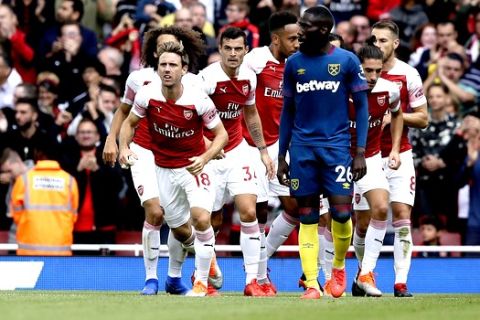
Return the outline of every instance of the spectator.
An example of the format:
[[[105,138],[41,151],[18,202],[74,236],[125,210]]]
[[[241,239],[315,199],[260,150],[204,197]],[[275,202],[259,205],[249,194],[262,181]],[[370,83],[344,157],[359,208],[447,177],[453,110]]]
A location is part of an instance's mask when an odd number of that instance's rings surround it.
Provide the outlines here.
[[[134,21],[129,14],[125,13],[121,18],[119,22],[112,31],[109,37],[105,41],[105,45],[113,47],[118,49],[123,53],[124,63],[122,67],[122,73],[127,74],[140,68],[141,43],[139,37],[139,30],[134,26]]]
[[[63,36],[61,30],[62,25],[69,23],[77,23],[79,27],[79,32],[82,40],[80,51],[85,55],[82,57],[95,57],[98,51],[96,35],[93,31],[84,27],[80,23],[84,13],[84,5],[82,0],[62,0],[56,12],[56,24],[47,30],[41,39],[39,48],[37,53],[39,57],[46,57],[54,55],[63,50],[70,50],[61,39]]]
[[[34,151],[37,162],[34,167],[21,176],[17,178],[12,190],[11,201],[11,207],[14,220],[17,225],[17,240],[18,246],[17,255],[55,255],[68,256],[72,255],[71,248],[73,237],[73,227],[77,218],[78,200],[78,190],[76,181],[71,175],[61,169],[59,163],[55,160],[54,149],[43,142],[43,148]]]
[[[343,48],[347,50],[353,51],[353,45],[357,37],[357,30],[355,26],[348,21],[342,21],[335,26],[335,33],[339,35],[343,40]]]
[[[391,19],[390,14],[391,10],[398,6],[402,0],[369,0],[367,6],[366,10],[367,16],[371,21],[376,22],[383,19]]]
[[[30,160],[34,160],[34,147],[39,146],[45,146],[48,142],[52,147],[56,146],[56,142],[52,138],[47,132],[45,128],[38,127],[38,118],[39,114],[38,107],[35,100],[25,99],[19,99],[15,105],[15,122],[14,129],[0,135],[0,140],[2,143],[3,147],[9,147],[18,153],[23,161]]]
[[[461,55],[454,53],[448,53],[447,55],[439,60],[435,72],[431,73],[428,78],[424,82],[424,88],[428,88],[433,83],[441,83],[447,87],[453,100],[459,107],[459,116],[462,117],[466,115],[472,107],[473,108],[477,100],[478,94],[476,90],[460,80],[465,71],[464,66],[464,61]]]
[[[17,18],[11,7],[7,5],[1,4],[0,7],[0,36],[9,40],[10,53],[13,65],[20,75],[23,81],[34,84],[36,79],[36,71],[34,65],[34,50],[26,41],[26,35],[24,32],[17,28],[18,24]]]
[[[442,224],[438,219],[433,216],[425,215],[420,220],[420,228],[419,226],[422,241],[421,245],[426,246],[436,246],[441,245],[440,240],[440,232],[442,228]],[[421,257],[445,257],[448,255],[447,252],[421,252]]]
[[[362,15],[355,15],[350,18],[350,22],[356,29],[356,36],[355,40],[353,44],[353,48],[355,52],[365,44],[366,40],[370,37],[371,33],[371,28],[370,23],[367,17]]]
[[[418,0],[401,0],[401,4],[390,12],[390,18],[399,26],[400,34],[399,36],[400,40],[400,45],[397,49],[397,55],[403,54],[399,58],[404,61],[408,61],[408,58],[411,52],[410,45],[411,38],[413,37],[415,31],[422,25],[430,21],[427,16]]]
[[[255,48],[259,46],[260,38],[258,27],[250,23],[248,16],[250,9],[246,0],[231,0],[226,8],[227,24],[222,27],[219,32],[219,35],[225,30],[230,27],[235,27],[239,28],[245,32],[247,36],[247,41],[249,49]]]
[[[118,166],[112,167],[102,162],[102,152],[103,148],[98,130],[92,119],[84,118],[79,122],[75,136],[75,141],[65,143],[65,158],[61,165],[77,179],[79,190],[79,207],[78,218],[74,228],[74,243],[115,243],[116,217],[119,207],[119,194],[123,186],[122,176]]]
[[[475,23],[474,32],[469,38],[465,44],[466,51],[467,55],[469,58],[470,62],[475,62],[477,61],[480,54],[480,9],[478,8],[474,11],[473,18]]]
[[[448,103],[448,90],[443,86],[439,84],[434,84],[428,88],[426,93],[429,109],[429,115],[430,119],[428,128],[424,130],[412,130],[411,135],[411,141],[413,149],[414,161],[417,173],[417,180],[415,203],[413,209],[413,214],[417,219],[422,215],[428,215],[437,217],[448,224],[455,223],[457,214],[456,207],[456,189],[453,184],[452,177],[445,168],[445,164],[439,156],[442,150],[450,141],[454,134],[459,124],[455,117],[446,113],[446,107]]]
[[[193,25],[192,13],[191,13],[190,9],[186,8],[181,8],[174,13],[174,25],[178,27],[183,28],[187,30],[192,29]]]
[[[77,97],[86,90],[86,86],[82,78],[82,75],[89,61],[96,59],[96,55],[90,58],[86,52],[82,50],[83,44],[83,39],[81,35],[81,29],[79,23],[66,23],[61,28],[59,42],[64,50],[58,51],[46,59],[46,65],[45,70],[52,71],[61,79],[59,89],[61,102],[67,102],[73,116],[78,112],[73,103],[81,98]]]
[[[146,32],[152,28],[155,28],[159,26],[163,18],[164,17],[175,12],[176,10],[175,6],[170,2],[163,0],[140,0],[138,3],[135,18],[136,23],[139,25],[139,30],[142,35]],[[173,22],[173,15],[171,19],[171,25]]]
[[[16,70],[13,65],[10,55],[8,51],[7,52],[0,50],[0,109],[8,108],[13,109],[13,104],[14,90],[16,86],[22,82],[21,77]],[[5,112],[5,116],[9,117],[9,111],[3,110]]]
[[[329,0],[329,8],[333,15],[336,23],[344,21],[349,21],[351,17],[355,15],[359,15],[363,14],[365,10],[363,1],[355,0]]]
[[[9,204],[11,197],[11,193],[13,185],[17,177],[22,175],[27,172],[27,170],[33,167],[33,162],[23,162],[18,153],[9,148],[5,148],[1,154],[0,159],[0,184],[8,185],[8,189],[5,198],[7,211],[6,212],[6,216],[11,219],[13,218],[12,212]],[[8,241],[8,243],[16,243],[16,224],[12,223],[10,226]],[[6,194],[2,194],[2,196]]]
[[[203,3],[199,2],[195,3],[194,3],[190,6],[191,14],[192,12],[193,25],[201,29],[204,34],[208,37],[215,38],[215,31],[213,25],[210,21],[207,20],[207,14],[206,7]]]
[[[437,44],[437,37],[435,25],[428,23],[418,28],[413,37],[411,47],[414,52],[410,56],[408,63],[416,68],[419,72],[423,80],[426,79],[427,75],[426,73],[428,69],[428,61],[421,60],[423,54],[426,50],[430,50],[431,55],[435,55]],[[428,58],[424,55],[424,59]],[[421,64],[420,68],[417,67]]]
[[[480,162],[479,158],[480,144],[480,120],[477,118],[471,120],[473,126],[466,142],[467,150],[467,154],[457,176],[460,187],[466,184],[470,184],[469,199],[469,207],[467,224],[466,245],[480,245]]]
[[[124,64],[124,57],[122,53],[119,49],[113,47],[107,46],[99,50],[98,56],[98,60],[104,65],[105,69],[105,75],[109,77],[115,78],[121,84],[122,88],[126,80],[126,76],[128,73],[124,73],[122,72]]]

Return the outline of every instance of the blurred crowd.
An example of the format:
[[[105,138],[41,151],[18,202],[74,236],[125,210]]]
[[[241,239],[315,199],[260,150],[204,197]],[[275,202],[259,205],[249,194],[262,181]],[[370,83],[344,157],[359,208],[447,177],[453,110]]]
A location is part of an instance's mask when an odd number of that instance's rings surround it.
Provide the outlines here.
[[[370,26],[379,19],[390,18],[400,26],[400,46],[397,51],[398,58],[417,68],[422,78],[429,106],[430,124],[426,130],[411,130],[417,174],[415,203],[412,220],[413,226],[423,230],[422,222],[435,220],[435,228],[460,235],[463,243],[480,244],[480,171],[477,160],[480,147],[480,122],[478,113],[480,82],[480,0],[371,0],[167,0],[7,0],[0,3],[0,183],[0,230],[12,230],[12,209],[9,204],[15,179],[23,175],[43,157],[57,160],[62,170],[74,177],[78,187],[78,218],[73,226],[74,243],[115,243],[118,231],[141,230],[144,217],[128,171],[104,165],[101,155],[114,113],[119,106],[126,78],[131,71],[141,68],[142,34],[153,28],[174,25],[198,31],[208,47],[198,69],[220,59],[216,50],[218,35],[228,26],[237,26],[246,32],[250,48],[267,45],[270,41],[267,20],[272,13],[279,10],[289,10],[299,15],[307,8],[321,4],[328,6],[336,19],[335,32],[343,38],[345,48],[354,51],[361,47],[370,35]],[[226,231],[234,234],[235,228],[227,227]],[[271,213],[276,214],[282,209],[276,208]]]

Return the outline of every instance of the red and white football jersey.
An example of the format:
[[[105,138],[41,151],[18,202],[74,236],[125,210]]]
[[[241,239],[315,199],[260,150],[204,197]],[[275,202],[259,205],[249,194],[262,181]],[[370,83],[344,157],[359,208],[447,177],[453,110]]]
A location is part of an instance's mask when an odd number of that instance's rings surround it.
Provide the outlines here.
[[[264,138],[267,146],[274,144],[279,138],[279,129],[281,113],[283,105],[283,96],[282,92],[283,78],[283,74],[285,66],[285,61],[279,62],[273,55],[268,46],[255,48],[245,56],[243,63],[250,69],[254,71],[257,76],[256,97],[256,106],[261,120]],[[245,122],[242,122],[243,126],[243,136],[251,146],[256,146],[251,138],[247,128]]]
[[[185,87],[182,96],[176,101],[167,101],[161,91],[159,82],[154,82],[141,88],[137,93],[132,110],[138,117],[147,118],[150,135],[152,140],[151,147],[157,165],[166,168],[180,168],[191,164],[189,158],[201,155],[206,149],[204,141],[204,126],[211,129],[221,123],[212,100],[199,89],[192,87]]]
[[[400,100],[402,111],[405,113],[409,113],[415,108],[427,103],[423,90],[421,78],[417,70],[403,61],[397,59],[394,66],[389,72],[382,72],[381,77],[394,83],[397,85],[400,91]],[[390,130],[390,126],[386,126],[382,134],[382,140],[381,145],[382,153],[382,157],[386,157],[390,152],[392,145]],[[412,148],[408,138],[408,127],[404,125],[404,128],[401,141],[400,152],[408,151]]]
[[[239,145],[243,139],[242,130],[243,112],[243,108],[251,106],[255,104],[256,77],[255,73],[243,65],[239,69],[237,77],[231,80],[221,67],[220,62],[217,62],[210,65],[199,73],[203,81],[203,91],[210,96],[216,107],[219,116],[222,121],[229,136],[229,141],[224,150],[229,151]],[[210,139],[212,138],[211,133],[206,132],[206,136]]]
[[[365,157],[367,158],[375,155],[381,151],[381,141],[382,132],[381,128],[384,115],[388,108],[392,112],[397,112],[400,107],[400,92],[397,85],[390,81],[380,78],[371,92],[368,93],[369,119]],[[350,99],[349,111],[351,140],[351,150],[352,156],[356,151],[356,134],[355,107]]]

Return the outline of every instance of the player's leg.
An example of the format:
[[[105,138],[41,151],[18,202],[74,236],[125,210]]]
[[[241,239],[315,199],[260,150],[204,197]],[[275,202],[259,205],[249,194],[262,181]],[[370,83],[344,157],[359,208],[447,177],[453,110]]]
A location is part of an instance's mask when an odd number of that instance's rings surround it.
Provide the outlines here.
[[[146,272],[145,285],[141,293],[143,295],[152,295],[157,293],[158,289],[158,277],[157,272],[160,243],[160,228],[163,222],[164,216],[164,211],[160,204],[159,193],[159,189],[156,177],[157,177],[153,153],[149,150],[145,149],[134,143],[130,143],[131,150],[137,155],[138,159],[130,168],[134,185],[145,213],[145,219],[142,230],[142,242],[145,272]]]
[[[325,165],[322,169],[321,175],[325,190],[329,201],[331,217],[331,225],[334,247],[334,256],[332,272],[332,279],[331,292],[332,296],[337,298],[342,296],[345,291],[346,285],[345,258],[351,242],[352,234],[352,222],[351,218],[352,210],[352,199],[353,183],[351,179],[350,169],[352,160],[350,156],[348,148],[316,148],[316,155],[324,161]]]
[[[284,210],[273,221],[266,239],[267,254],[270,258],[277,250],[287,239],[295,227],[299,225],[298,212],[298,206],[295,198],[288,196],[280,196],[279,199],[281,202]]]
[[[322,289],[317,281],[318,273],[318,231],[319,211],[320,205],[319,198],[321,191],[321,182],[319,178],[319,163],[312,148],[301,146],[291,146],[290,151],[291,158],[290,169],[290,193],[297,199],[300,224],[299,235],[299,252],[307,290],[301,298],[306,299],[316,299],[320,298]]]
[[[168,264],[168,271],[165,286],[165,292],[172,294],[178,294],[182,295],[187,293],[188,289],[182,280],[182,268],[188,252],[183,244],[184,243],[193,244],[194,236],[190,222],[187,221],[179,226],[170,230],[168,240],[168,251],[169,255]],[[172,220],[171,224],[175,224]]]
[[[413,245],[411,230],[411,212],[415,196],[415,172],[413,162],[412,151],[405,151],[400,154],[402,164],[398,170],[394,170],[388,169],[386,165],[387,161],[384,157],[384,165],[389,183],[390,201],[393,217],[393,225],[395,234],[394,243],[395,276],[394,295],[397,297],[411,297],[412,295],[407,288],[407,283],[408,273],[410,268]]]
[[[209,295],[208,289],[208,278],[211,264],[214,254],[215,237],[213,228],[212,228],[210,215],[214,204],[215,190],[213,183],[213,169],[207,164],[203,170],[198,176],[194,177],[185,170],[182,173],[182,177],[179,177],[180,183],[185,191],[187,198],[186,202],[190,208],[190,215],[195,234],[194,246],[195,250],[195,260],[196,278],[192,290],[186,294],[192,296],[204,296]]]
[[[382,293],[376,286],[373,270],[374,270],[383,244],[383,240],[385,236],[387,225],[388,201],[388,191],[385,189],[373,189],[364,194],[370,206],[370,210],[367,214],[372,214],[366,232],[365,240],[364,255],[361,264],[361,270],[357,280],[358,286],[365,291],[366,295],[378,297],[382,295]]]
[[[242,250],[244,261],[244,267],[246,275],[246,286],[244,292],[245,295],[252,296],[265,296],[265,294],[257,281],[258,270],[260,257],[260,232],[256,214],[256,195],[252,194],[236,194],[234,198],[235,205],[240,215],[240,221],[241,225],[240,234],[240,245]]]

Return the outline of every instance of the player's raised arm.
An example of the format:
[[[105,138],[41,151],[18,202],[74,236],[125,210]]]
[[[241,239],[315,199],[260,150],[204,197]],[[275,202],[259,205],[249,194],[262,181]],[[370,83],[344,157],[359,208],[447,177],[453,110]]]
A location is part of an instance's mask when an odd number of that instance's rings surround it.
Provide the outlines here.
[[[275,174],[275,170],[273,162],[270,157],[268,153],[267,148],[263,134],[262,126],[258,111],[255,104],[244,108],[244,120],[246,124],[249,131],[251,137],[257,147],[260,151],[262,161],[265,166],[267,171],[267,175],[269,179],[273,179]]]

